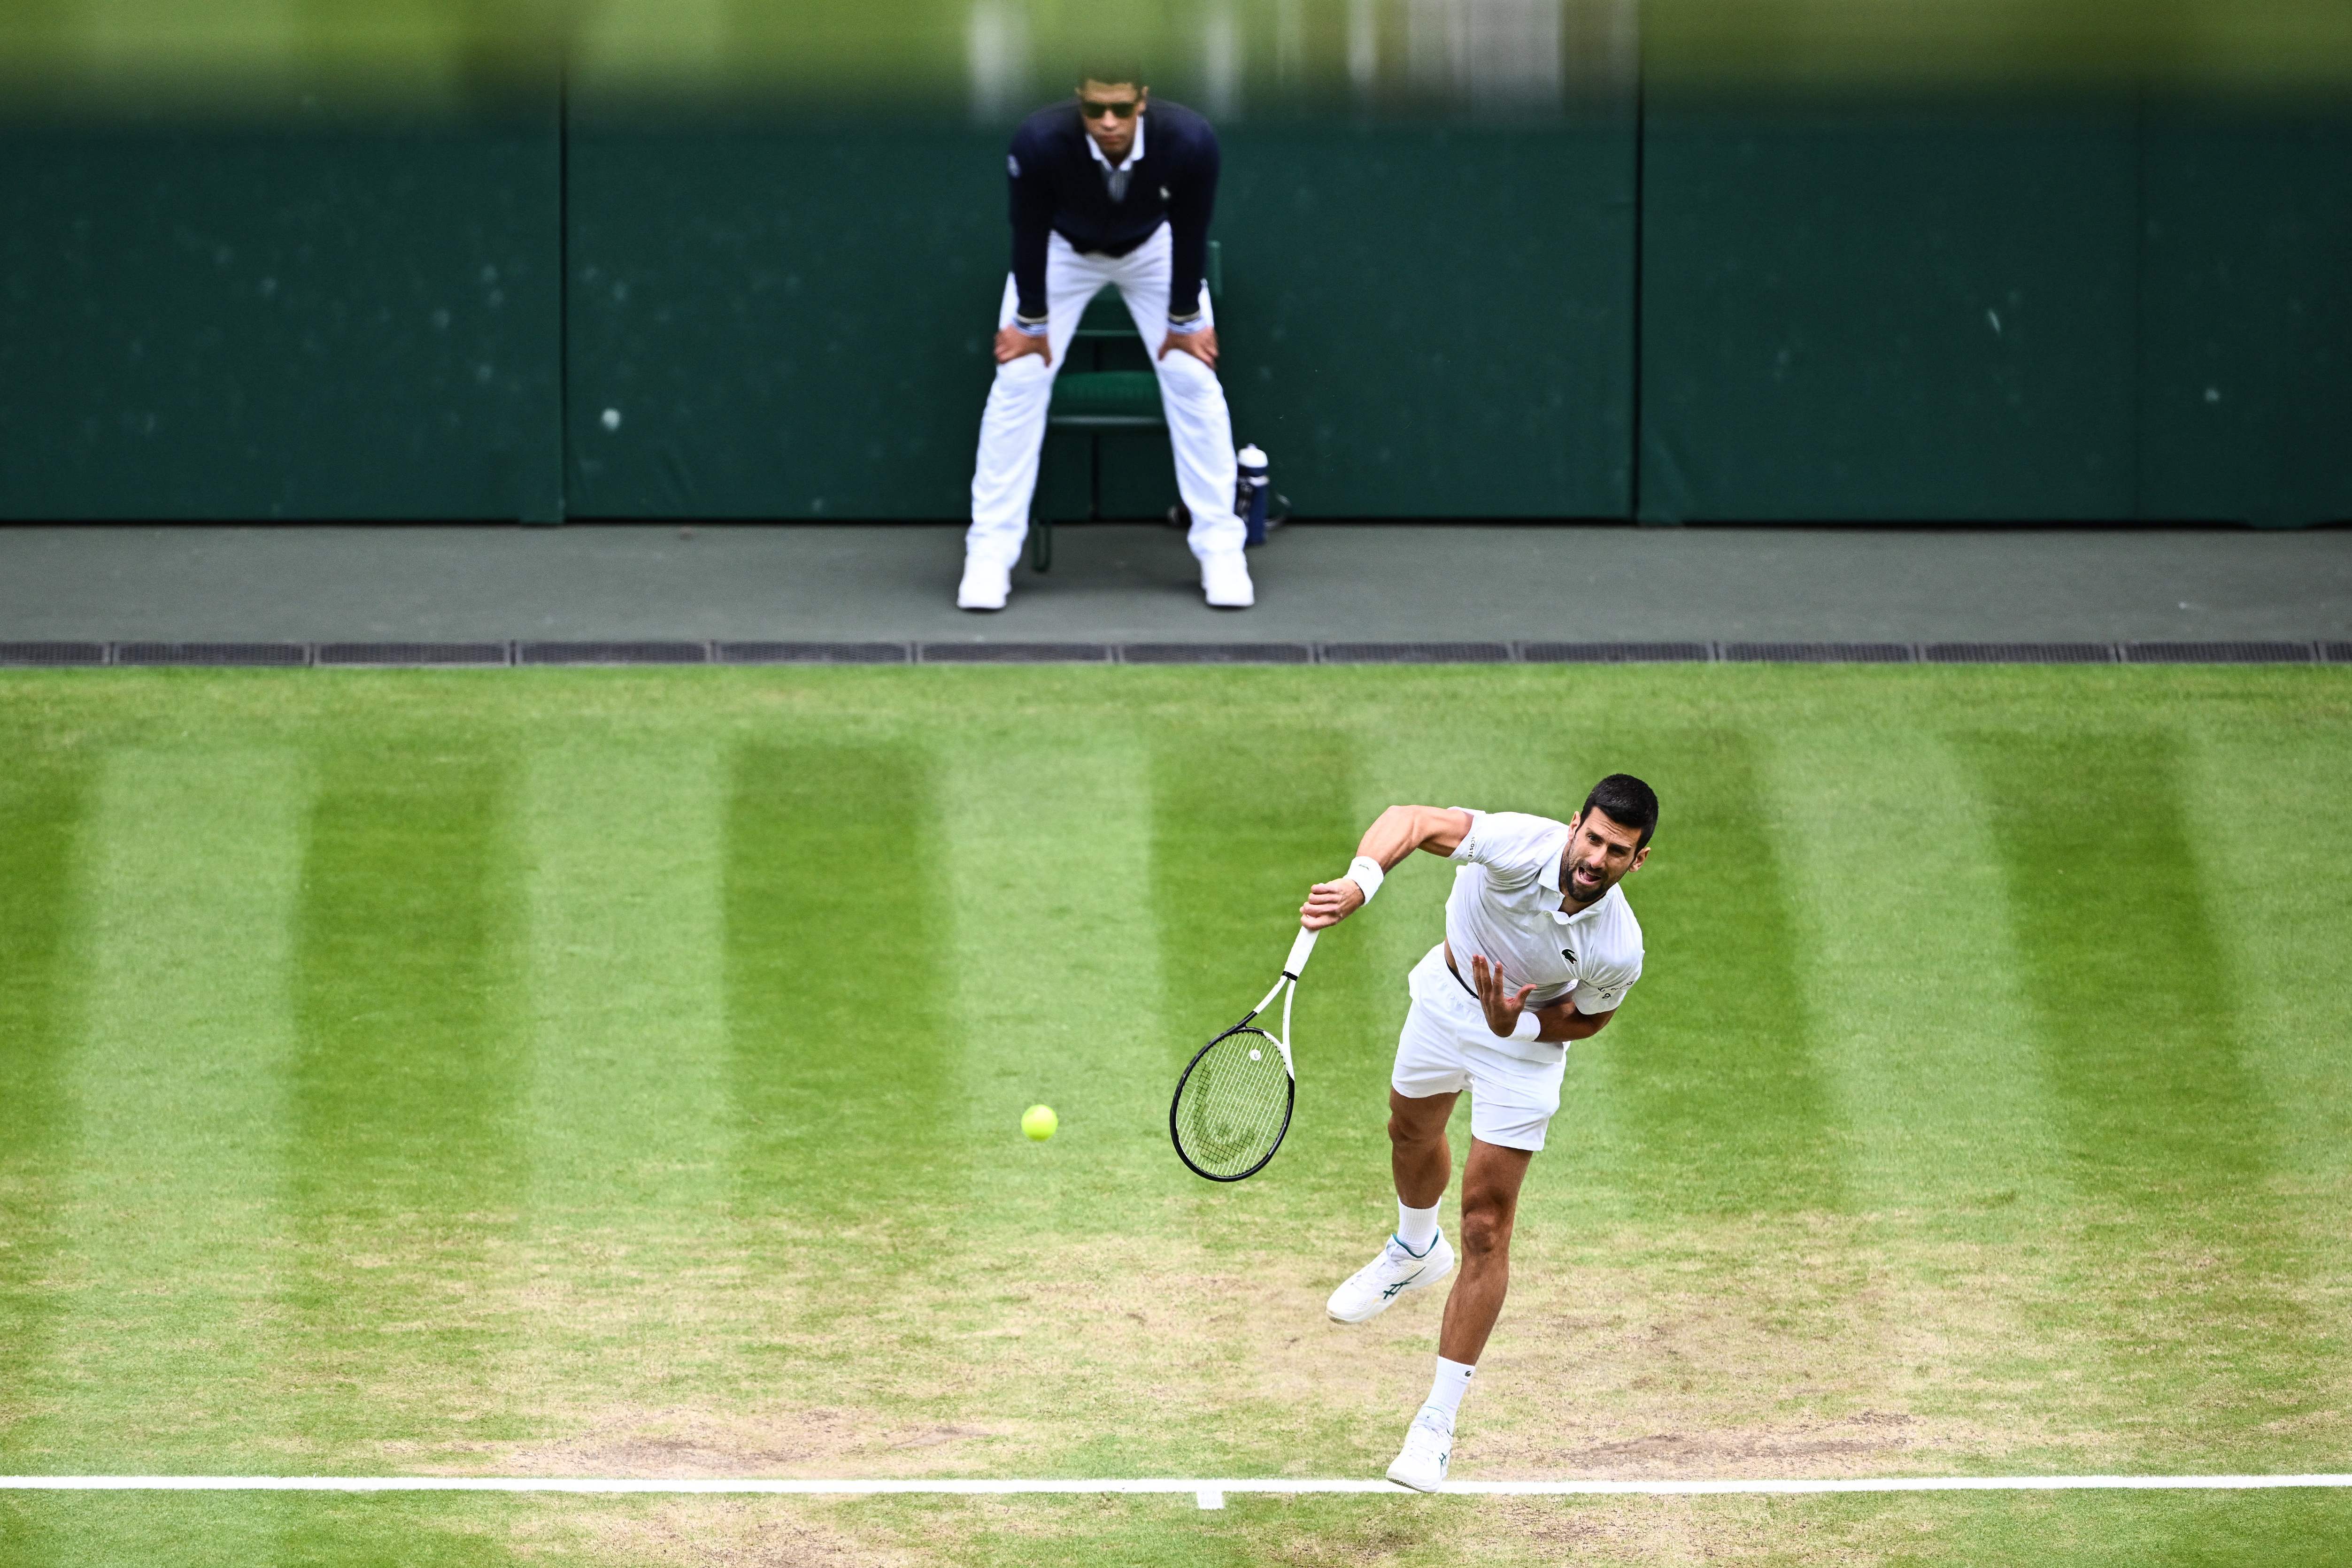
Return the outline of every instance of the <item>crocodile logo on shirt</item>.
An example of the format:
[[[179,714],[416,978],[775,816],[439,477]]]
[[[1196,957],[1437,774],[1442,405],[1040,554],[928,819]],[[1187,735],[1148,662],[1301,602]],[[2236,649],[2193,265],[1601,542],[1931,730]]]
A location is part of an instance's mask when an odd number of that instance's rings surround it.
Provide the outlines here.
[[[1562,947],[1561,951],[1563,957],[1572,964],[1579,962],[1578,956],[1572,948]]]

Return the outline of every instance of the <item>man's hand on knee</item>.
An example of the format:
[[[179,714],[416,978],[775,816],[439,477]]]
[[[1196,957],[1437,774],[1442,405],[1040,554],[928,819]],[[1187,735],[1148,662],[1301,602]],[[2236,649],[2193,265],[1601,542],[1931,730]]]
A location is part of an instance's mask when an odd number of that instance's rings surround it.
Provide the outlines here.
[[[1194,332],[1181,333],[1171,330],[1166,335],[1156,357],[1164,358],[1172,350],[1189,354],[1213,371],[1216,367],[1219,350],[1216,331],[1213,327],[1205,327]]]
[[[1049,367],[1053,364],[1049,336],[1044,333],[1025,333],[1016,327],[1008,325],[999,329],[994,339],[993,354],[997,364],[1006,365],[1025,355],[1034,354],[1041,357]]]

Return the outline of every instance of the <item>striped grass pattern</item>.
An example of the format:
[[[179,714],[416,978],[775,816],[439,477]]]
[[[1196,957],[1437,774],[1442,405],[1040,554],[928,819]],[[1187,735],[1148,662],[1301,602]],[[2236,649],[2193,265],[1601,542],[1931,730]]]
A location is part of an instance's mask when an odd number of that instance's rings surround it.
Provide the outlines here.
[[[1338,872],[1371,814],[1395,800],[1568,812],[1601,772],[1640,771],[1665,801],[1654,861],[1627,885],[1646,930],[1649,970],[1608,1032],[1571,1051],[1562,1106],[1520,1212],[1511,1301],[1463,1416],[1462,1479],[2341,1472],[2352,1438],[2352,674],[2335,667],[1522,665],[1414,668],[546,670],[532,675],[165,670],[0,675],[0,1470],[14,1474],[1377,1478],[1425,1384],[1438,1303],[1419,1298],[1360,1330],[1326,1322],[1320,1301],[1392,1224],[1381,1119],[1404,971],[1438,935],[1447,869],[1424,858],[1320,948],[1298,1003],[1299,1117],[1269,1170],[1232,1190],[1187,1177],[1165,1145],[1165,1097],[1184,1055],[1261,988],[1308,882]],[[708,1561],[1106,1562],[1696,1560],[1738,1548],[1792,1562],[2318,1562],[2352,1553],[2341,1493],[1380,1500],[1242,1494],[1213,1514],[1148,1497],[986,1500],[14,1493],[0,1499],[0,1557],[63,1563],[179,1560],[450,1563]],[[1052,1143],[1018,1136],[1023,1106],[1057,1107]]]

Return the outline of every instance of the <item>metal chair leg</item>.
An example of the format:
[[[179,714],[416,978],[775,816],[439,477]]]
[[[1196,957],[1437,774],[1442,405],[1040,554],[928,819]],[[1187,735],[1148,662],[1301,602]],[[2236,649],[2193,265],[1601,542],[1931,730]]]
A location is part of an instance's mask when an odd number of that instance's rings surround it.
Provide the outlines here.
[[[1031,551],[1031,564],[1035,572],[1042,574],[1049,572],[1053,555],[1052,521],[1039,511],[1033,513],[1030,528]]]

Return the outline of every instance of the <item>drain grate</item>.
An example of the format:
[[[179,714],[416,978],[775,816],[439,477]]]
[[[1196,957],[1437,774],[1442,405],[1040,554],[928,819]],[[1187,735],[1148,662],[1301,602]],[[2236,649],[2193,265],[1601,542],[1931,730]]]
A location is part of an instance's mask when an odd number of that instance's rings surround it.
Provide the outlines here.
[[[909,646],[897,643],[860,642],[720,642],[712,645],[716,663],[740,664],[857,664],[909,663]]]
[[[34,641],[0,641],[0,667],[200,666],[300,667],[497,667],[509,665],[880,664],[1381,664],[1702,663],[1715,658],[1745,663],[2001,664],[2352,663],[2352,642],[2221,641],[2110,643],[2084,642],[1937,643],[1917,646],[1895,643],[1530,642],[1225,643],[921,643],[798,641],[346,642],[320,643]]]
[[[919,658],[926,664],[988,664],[1109,663],[1112,657],[1111,645],[1087,643],[929,643],[919,644]]]
[[[1538,642],[1520,644],[1520,658],[1529,663],[1613,664],[1709,662],[1713,653],[1708,643],[1691,642]]]
[[[528,665],[668,665],[702,664],[709,662],[709,647],[699,642],[662,641],[600,642],[525,642],[518,646],[518,663]]]
[[[315,662],[321,666],[370,667],[471,666],[503,666],[511,662],[507,643],[331,643],[318,645]]]
[[[102,665],[107,660],[107,645],[101,643],[36,642],[0,642],[0,666],[21,667],[84,667]]]
[[[2247,641],[2240,642],[2154,642],[2124,644],[2126,660],[2135,664],[2269,664],[2312,662],[2313,649],[2309,643],[2284,642]]]
[[[2113,644],[2092,643],[1939,643],[1927,645],[1923,652],[1926,662],[1946,664],[2111,664],[2116,661],[2116,650]]]
[[[1322,650],[1322,661],[1328,664],[1478,664],[1512,662],[1512,651],[1507,643],[1475,642],[1402,642],[1398,643],[1354,643],[1325,644]]]
[[[1736,662],[1801,663],[1811,664],[1849,663],[1895,664],[1914,662],[1914,651],[1910,644],[1890,643],[1824,642],[1821,643],[1733,643],[1723,644],[1723,658]]]
[[[1303,664],[1314,662],[1312,644],[1287,643],[1129,643],[1121,648],[1122,662],[1138,664]]]
[[[309,663],[310,648],[304,643],[123,643],[116,645],[116,664],[142,666],[278,667],[300,666]]]

